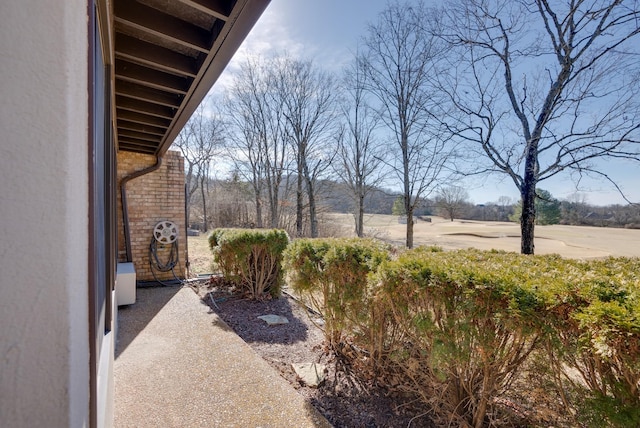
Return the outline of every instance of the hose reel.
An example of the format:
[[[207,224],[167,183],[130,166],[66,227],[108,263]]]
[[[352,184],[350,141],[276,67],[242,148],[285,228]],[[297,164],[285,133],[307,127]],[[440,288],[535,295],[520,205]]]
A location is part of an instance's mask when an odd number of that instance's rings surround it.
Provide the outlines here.
[[[162,244],[171,244],[177,240],[178,232],[177,226],[173,222],[169,221],[162,221],[157,223],[153,231],[153,235],[156,241]]]
[[[151,242],[149,246],[149,264],[155,281],[163,285],[167,285],[157,278],[156,272],[162,273],[171,271],[175,280],[181,282],[176,275],[174,269],[179,264],[178,237],[178,229],[176,224],[168,220],[164,220],[157,223],[154,228],[152,234]],[[166,261],[161,261],[158,251],[165,248],[170,245],[169,254]]]

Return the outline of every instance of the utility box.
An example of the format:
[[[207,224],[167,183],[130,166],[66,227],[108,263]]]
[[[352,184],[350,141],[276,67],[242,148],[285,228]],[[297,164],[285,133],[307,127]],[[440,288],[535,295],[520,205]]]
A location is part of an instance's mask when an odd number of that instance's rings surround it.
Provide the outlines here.
[[[130,262],[128,263],[118,263],[117,266],[116,289],[117,306],[134,304],[136,300],[136,276],[134,264]]]

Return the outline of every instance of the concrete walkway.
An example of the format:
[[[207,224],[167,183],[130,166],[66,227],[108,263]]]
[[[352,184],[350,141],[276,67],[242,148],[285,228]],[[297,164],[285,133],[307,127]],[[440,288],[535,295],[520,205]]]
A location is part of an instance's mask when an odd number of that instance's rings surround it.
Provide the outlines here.
[[[137,302],[133,305],[120,308],[118,315],[119,327],[114,369],[115,385],[115,427],[241,427],[245,428],[308,427],[330,427],[329,423],[215,314],[203,303],[189,286],[137,289]]]

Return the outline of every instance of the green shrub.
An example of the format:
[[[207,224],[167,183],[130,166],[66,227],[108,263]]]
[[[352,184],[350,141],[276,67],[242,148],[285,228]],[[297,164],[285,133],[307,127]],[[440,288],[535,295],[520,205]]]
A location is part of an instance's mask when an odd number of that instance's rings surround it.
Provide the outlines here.
[[[451,252],[438,252],[416,249],[404,253],[396,260],[382,265],[378,271],[376,301],[381,311],[390,314],[395,328],[403,332],[395,335],[401,340],[387,340],[389,365],[392,375],[405,378],[402,388],[416,394],[433,408],[436,415],[460,425],[485,426],[487,417],[496,398],[505,393],[522,365],[541,340],[544,325],[545,307],[526,275],[511,268],[521,260],[517,255],[471,250]]]
[[[289,241],[287,233],[283,230],[269,229],[216,229],[209,235],[209,243],[215,262],[224,276],[233,283],[247,291],[254,298],[260,297],[267,292],[277,298],[281,293],[283,278],[281,265],[282,261],[282,255]]]
[[[632,427],[640,426],[640,259],[609,258],[604,260],[581,262],[563,260],[562,266],[558,267],[565,282],[556,292],[551,333],[549,337],[548,356],[555,371],[558,387],[562,391],[572,391],[577,398],[572,402],[565,396],[568,406],[574,408],[582,422],[590,426],[609,426]]]
[[[325,323],[325,335],[329,345],[335,348],[344,341],[343,332],[346,328],[351,333],[366,325],[368,308],[367,279],[370,272],[374,271],[381,262],[389,258],[389,253],[384,245],[376,241],[368,239],[329,239],[300,239],[291,243],[285,252],[284,263],[290,286],[306,300],[314,309],[323,314]]]
[[[290,285],[325,316],[325,335],[333,349],[353,359],[351,366],[397,390],[411,393],[429,406],[436,421],[444,424],[481,427],[494,424],[501,414],[499,407],[501,398],[528,395],[514,389],[514,383],[531,367],[543,368],[536,376],[545,385],[554,385],[562,402],[567,423],[591,426],[640,426],[640,260],[620,258],[592,261],[568,260],[556,255],[531,256],[495,251],[466,250],[445,252],[437,248],[417,248],[393,257],[383,245],[372,241],[353,239],[301,239],[292,243],[285,252],[285,264]]]

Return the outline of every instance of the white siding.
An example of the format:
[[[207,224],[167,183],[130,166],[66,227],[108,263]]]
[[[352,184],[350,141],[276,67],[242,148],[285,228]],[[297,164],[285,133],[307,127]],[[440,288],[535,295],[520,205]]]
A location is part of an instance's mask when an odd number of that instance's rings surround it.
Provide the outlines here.
[[[3,0],[0,4],[0,218],[0,420],[7,427],[47,426],[54,427],[79,427],[89,425],[89,371],[87,259],[88,238],[87,38],[87,2],[80,0],[51,1],[31,0]]]

